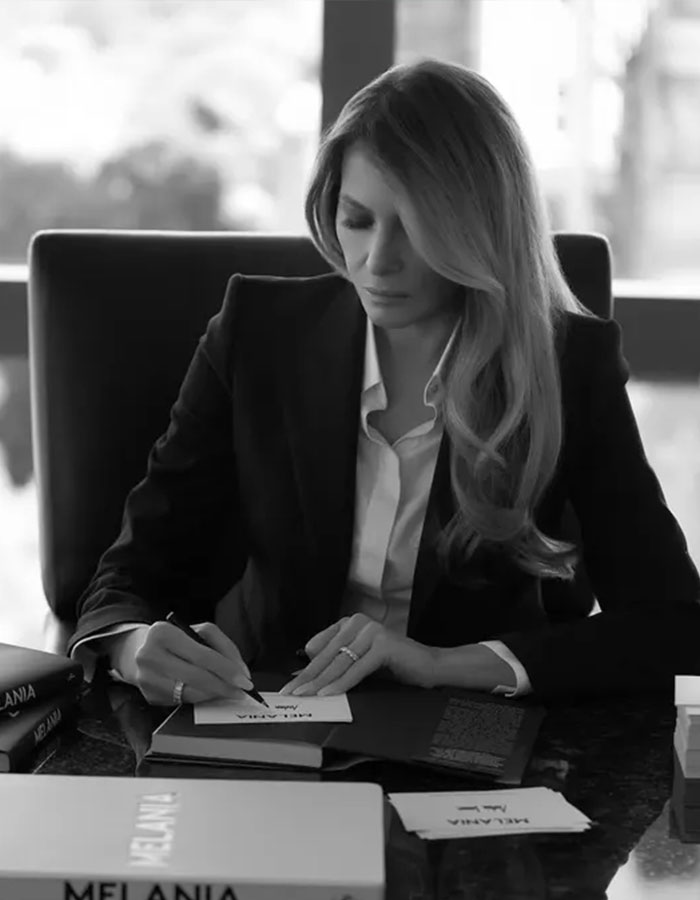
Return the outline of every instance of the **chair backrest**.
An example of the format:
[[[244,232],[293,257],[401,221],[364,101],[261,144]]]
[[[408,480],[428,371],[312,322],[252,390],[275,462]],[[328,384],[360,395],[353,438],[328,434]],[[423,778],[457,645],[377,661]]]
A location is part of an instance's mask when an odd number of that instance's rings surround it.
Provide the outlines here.
[[[38,490],[42,579],[48,605],[61,620],[73,621],[75,602],[93,573],[101,554],[118,534],[124,501],[130,488],[143,477],[149,448],[167,426],[169,411],[198,340],[211,316],[220,309],[226,284],[231,274],[314,275],[329,268],[307,237],[243,233],[88,231],[58,230],[37,233],[31,243],[29,259],[29,336],[34,459]],[[610,260],[607,242],[599,235],[557,234],[554,240],[566,278],[579,299],[598,315],[609,316],[612,310]]]

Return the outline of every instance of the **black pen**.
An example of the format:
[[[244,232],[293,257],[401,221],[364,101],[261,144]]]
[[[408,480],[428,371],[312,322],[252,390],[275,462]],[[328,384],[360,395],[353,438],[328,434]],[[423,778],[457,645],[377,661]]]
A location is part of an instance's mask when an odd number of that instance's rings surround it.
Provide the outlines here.
[[[172,611],[165,617],[168,622],[172,624],[198,643],[211,649],[216,649],[211,647],[203,638],[186,623],[178,617],[176,613]],[[269,704],[264,699],[255,689],[247,690],[241,688],[246,694],[254,699],[259,703],[269,708]]]

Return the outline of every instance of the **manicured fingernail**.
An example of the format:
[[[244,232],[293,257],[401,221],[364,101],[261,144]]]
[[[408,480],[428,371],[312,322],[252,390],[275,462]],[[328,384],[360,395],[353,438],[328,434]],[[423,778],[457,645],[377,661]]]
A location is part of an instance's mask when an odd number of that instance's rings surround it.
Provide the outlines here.
[[[317,696],[326,696],[331,695],[334,693],[334,689],[329,686],[325,686],[327,687],[321,688],[318,692]]]
[[[286,695],[290,693],[290,686],[291,685],[287,684],[280,689],[278,693],[281,695]]]
[[[253,687],[253,682],[248,678],[247,678],[240,675],[235,678],[233,682],[234,686],[238,687],[244,690],[251,690]]]
[[[309,684],[305,684],[298,687],[293,690],[292,693],[293,696],[304,696],[313,692],[313,688]]]

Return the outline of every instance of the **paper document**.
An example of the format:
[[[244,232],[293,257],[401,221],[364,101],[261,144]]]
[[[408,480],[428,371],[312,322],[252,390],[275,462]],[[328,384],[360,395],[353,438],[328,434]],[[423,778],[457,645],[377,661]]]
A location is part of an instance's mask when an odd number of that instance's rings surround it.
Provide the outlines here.
[[[392,793],[387,796],[398,812],[406,830],[417,832],[420,837],[427,839],[439,839],[516,834],[538,832],[569,832],[586,830],[592,822],[574,807],[558,792],[542,787],[507,790],[411,793]]]
[[[700,676],[686,675],[675,675],[675,705],[692,706],[700,706]]]
[[[240,698],[210,701],[194,704],[194,721],[195,725],[216,724],[288,723],[317,722],[352,722],[352,714],[346,694],[323,697],[314,696],[304,697],[297,697],[270,692],[260,692],[262,696],[271,708],[267,709],[242,691]]]

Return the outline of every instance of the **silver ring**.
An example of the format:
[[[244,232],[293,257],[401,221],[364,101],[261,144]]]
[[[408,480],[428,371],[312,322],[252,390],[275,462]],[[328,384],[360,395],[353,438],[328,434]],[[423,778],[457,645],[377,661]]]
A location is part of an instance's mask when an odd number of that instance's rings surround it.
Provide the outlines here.
[[[184,682],[180,680],[176,680],[173,689],[172,698],[174,705],[178,705],[182,704],[183,700],[182,699],[185,686]]]
[[[340,647],[338,652],[346,655],[350,657],[353,662],[358,662],[359,658],[360,658],[353,650],[346,646]]]

